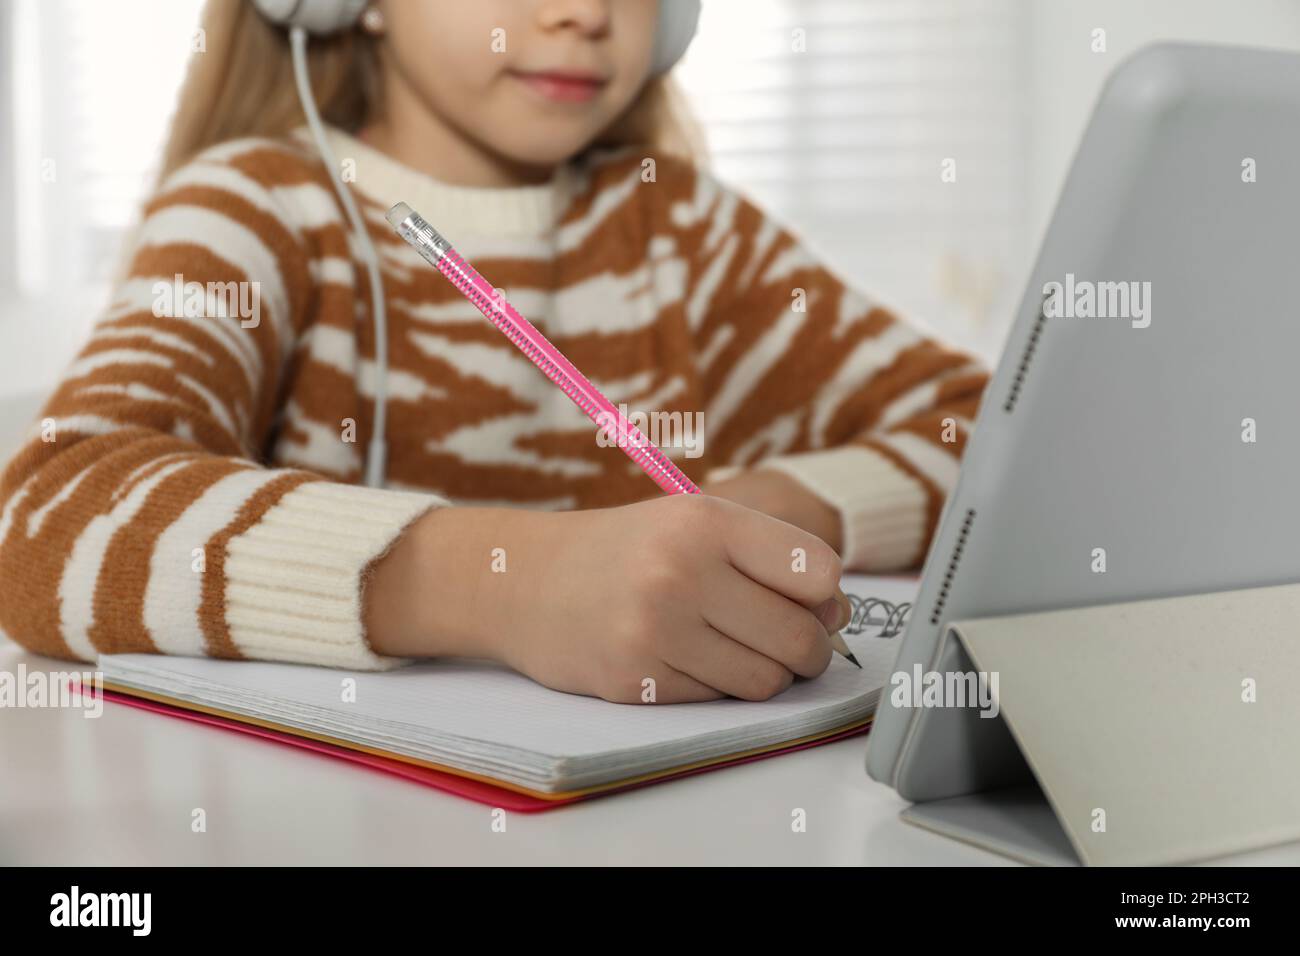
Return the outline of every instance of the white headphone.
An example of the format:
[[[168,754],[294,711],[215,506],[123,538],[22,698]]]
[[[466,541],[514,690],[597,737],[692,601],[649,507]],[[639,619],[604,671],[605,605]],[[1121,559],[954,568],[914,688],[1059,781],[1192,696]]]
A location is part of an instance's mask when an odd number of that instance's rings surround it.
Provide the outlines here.
[[[253,0],[253,4],[265,18],[286,28],[301,27],[311,34],[319,36],[344,31],[354,25],[370,0]],[[701,5],[700,0],[658,0],[658,17],[652,62],[652,72],[657,75],[667,72],[685,53],[696,31]]]
[[[370,0],[252,0],[254,6],[266,19],[289,29],[296,88],[312,135],[327,169],[337,171],[340,167],[328,143],[311,88],[306,52],[308,34],[327,35],[352,28]],[[330,180],[347,216],[366,265],[371,289],[375,344],[374,421],[365,467],[365,481],[371,487],[383,487],[386,468],[386,439],[388,351],[386,314],[378,257],[354,200],[337,175],[331,175]],[[652,58],[652,74],[667,72],[684,54],[696,30],[701,0],[659,0],[657,25]]]

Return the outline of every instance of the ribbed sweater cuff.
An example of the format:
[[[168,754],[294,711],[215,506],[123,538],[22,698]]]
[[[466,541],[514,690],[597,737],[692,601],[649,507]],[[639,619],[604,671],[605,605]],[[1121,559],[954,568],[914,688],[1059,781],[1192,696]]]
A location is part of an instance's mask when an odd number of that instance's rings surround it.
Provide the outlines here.
[[[925,545],[927,494],[923,486],[884,456],[865,446],[851,445],[828,450],[776,457],[762,462],[757,467],[783,471],[841,513],[843,534],[843,560],[846,571],[885,572],[907,569],[917,562]]]
[[[362,616],[364,579],[372,564],[386,553],[409,524],[442,501],[436,497],[318,481],[306,483],[287,493],[253,526],[229,541],[225,565],[226,620],[234,646],[247,658],[302,663],[363,670],[382,670],[408,663],[406,659],[375,654],[366,640]]]

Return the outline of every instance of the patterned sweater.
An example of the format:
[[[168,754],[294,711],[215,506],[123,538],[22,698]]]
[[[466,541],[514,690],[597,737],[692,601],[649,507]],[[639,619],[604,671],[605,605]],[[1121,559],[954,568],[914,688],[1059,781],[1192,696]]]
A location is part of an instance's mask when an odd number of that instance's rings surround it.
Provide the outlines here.
[[[601,446],[588,420],[387,225],[384,210],[404,200],[436,226],[615,403],[635,413],[702,413],[701,455],[685,446],[669,453],[695,482],[750,466],[782,469],[842,513],[846,568],[877,571],[906,568],[921,560],[987,379],[977,366],[842,284],[757,207],[684,161],[659,156],[649,177],[642,153],[607,153],[567,165],[544,185],[502,189],[458,188],[434,181],[337,130],[330,135],[378,249],[390,326],[388,487],[360,486],[372,418],[375,369],[367,273],[319,158],[301,132],[282,141],[245,139],[211,148],[169,177],[148,205],[111,303],[0,480],[0,632],[42,654],[90,660],[99,652],[147,652],[292,661],[371,670],[401,663],[373,652],[364,633],[362,603],[366,574],[410,523],[431,507],[465,505],[566,509],[614,506],[660,493],[619,450]]]

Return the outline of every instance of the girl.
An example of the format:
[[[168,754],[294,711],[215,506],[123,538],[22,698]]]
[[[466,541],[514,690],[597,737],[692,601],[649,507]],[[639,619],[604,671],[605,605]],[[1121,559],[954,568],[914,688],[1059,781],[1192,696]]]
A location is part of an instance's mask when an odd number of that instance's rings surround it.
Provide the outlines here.
[[[657,702],[769,697],[829,666],[829,635],[846,621],[840,569],[880,572],[911,567],[923,556],[986,378],[976,366],[845,287],[779,226],[691,162],[694,135],[662,70],[665,18],[695,15],[690,0],[479,0],[471,5],[378,0],[342,32],[311,44],[310,79],[340,169],[327,168],[302,126],[285,33],[245,0],[210,0],[204,16],[206,51],[195,55],[166,148],[163,175],[145,214],[111,305],[0,484],[0,629],[36,652],[91,660],[99,652],[160,652],[377,669],[444,654],[494,658],[555,689],[637,702],[652,678]],[[383,212],[403,200],[427,218],[616,403],[640,412],[703,413],[702,455],[676,458],[707,495],[664,497],[618,450],[602,447],[584,416],[390,229]],[[378,377],[368,269],[330,178],[343,178],[377,251],[388,332],[386,433],[373,436]],[[372,437],[387,441],[384,487],[360,486]]]

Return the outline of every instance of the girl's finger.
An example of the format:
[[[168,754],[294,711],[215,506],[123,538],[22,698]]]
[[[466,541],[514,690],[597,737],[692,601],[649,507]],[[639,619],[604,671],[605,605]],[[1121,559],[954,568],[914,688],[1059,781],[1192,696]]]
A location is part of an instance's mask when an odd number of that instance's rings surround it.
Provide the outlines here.
[[[654,677],[655,684],[648,688],[643,683],[639,701],[646,704],[659,703],[680,703],[716,700],[727,696],[727,694],[665,664],[659,675]],[[647,691],[654,691],[649,695],[653,699],[647,699]]]
[[[730,566],[702,595],[702,612],[706,621],[718,631],[803,677],[815,677],[826,669],[832,654],[827,629],[813,611],[754,581]]]
[[[665,638],[662,652],[665,663],[700,682],[731,696],[747,700],[765,700],[789,687],[793,680],[793,673],[783,665],[734,640],[717,630],[701,619],[698,627],[684,628]]]

